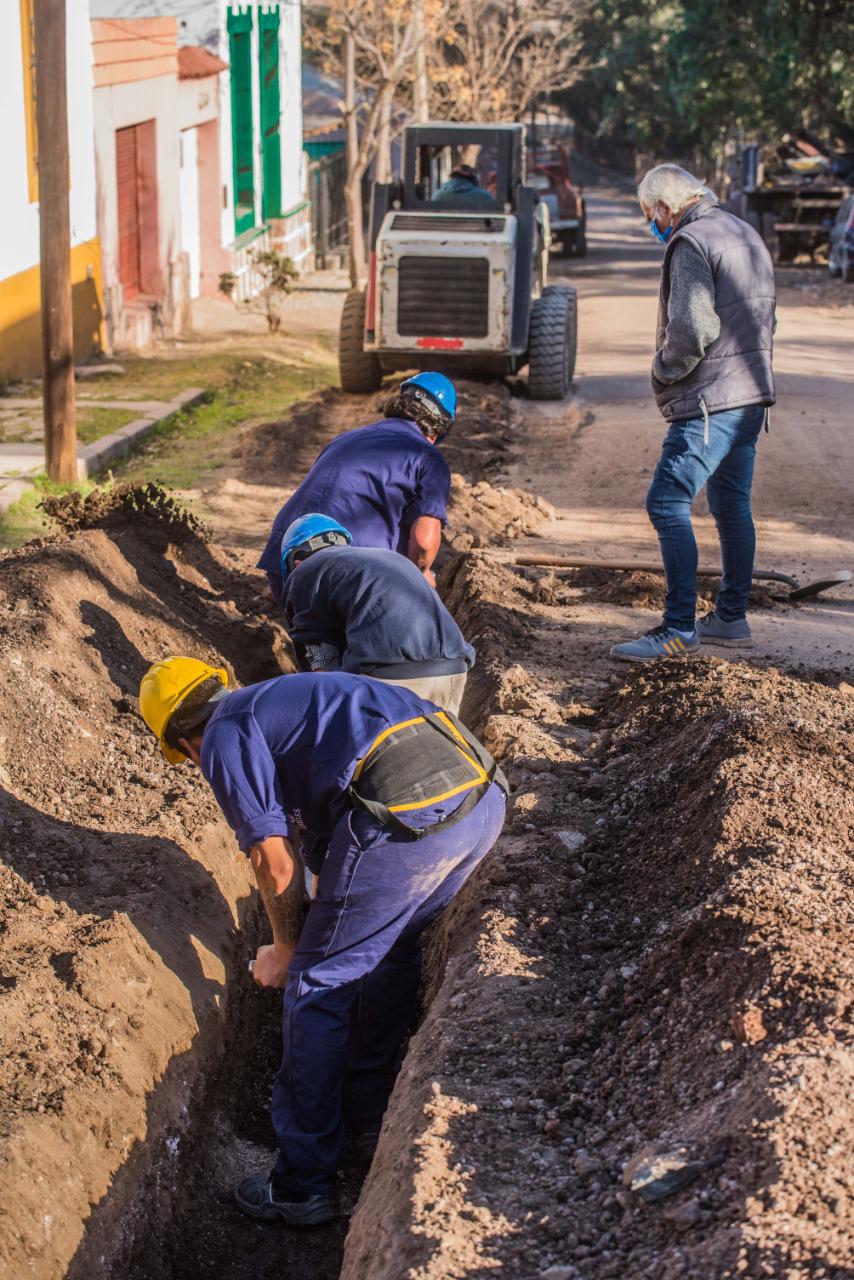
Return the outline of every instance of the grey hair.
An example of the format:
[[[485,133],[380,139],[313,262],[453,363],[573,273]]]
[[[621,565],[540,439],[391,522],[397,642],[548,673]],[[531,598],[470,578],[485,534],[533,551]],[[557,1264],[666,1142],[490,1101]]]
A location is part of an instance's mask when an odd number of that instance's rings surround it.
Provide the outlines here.
[[[638,187],[638,199],[645,212],[651,213],[658,204],[663,205],[673,213],[681,212],[689,202],[698,197],[710,194],[708,187],[688,171],[675,164],[666,163],[655,166],[646,173]]]

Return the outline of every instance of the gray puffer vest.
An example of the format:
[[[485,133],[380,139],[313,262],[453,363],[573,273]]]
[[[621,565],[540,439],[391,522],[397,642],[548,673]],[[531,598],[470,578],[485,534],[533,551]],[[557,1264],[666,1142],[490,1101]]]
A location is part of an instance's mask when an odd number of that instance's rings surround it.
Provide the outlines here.
[[[708,261],[715,283],[715,308],[720,320],[720,333],[697,366],[685,377],[672,385],[653,384],[656,401],[664,417],[669,420],[698,417],[705,410],[710,413],[756,404],[770,405],[775,402],[772,355],[775,303],[775,281],[772,261],[763,240],[751,226],[721,209],[714,196],[707,196],[689,209],[672,235],[663,259],[656,344],[661,349],[667,324],[670,277],[669,265],[674,245],[679,239],[689,239]]]

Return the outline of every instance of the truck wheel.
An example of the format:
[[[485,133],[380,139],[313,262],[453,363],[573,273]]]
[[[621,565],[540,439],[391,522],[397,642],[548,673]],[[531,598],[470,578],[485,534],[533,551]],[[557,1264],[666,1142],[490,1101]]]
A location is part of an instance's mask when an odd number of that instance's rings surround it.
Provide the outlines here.
[[[349,393],[367,393],[379,389],[382,381],[382,375],[377,354],[363,350],[366,301],[366,292],[354,288],[347,293],[343,309],[339,334],[339,365],[340,383],[343,390]]]
[[[566,396],[575,370],[577,338],[577,292],[573,287],[554,285],[546,288],[532,306],[529,336],[528,363],[528,386],[530,398],[538,400],[560,400]]]
[[[841,258],[840,272],[841,278],[844,283],[854,283],[854,261],[846,248],[843,248]]]
[[[582,225],[575,231],[574,248],[575,257],[582,258],[587,256],[586,226]]]

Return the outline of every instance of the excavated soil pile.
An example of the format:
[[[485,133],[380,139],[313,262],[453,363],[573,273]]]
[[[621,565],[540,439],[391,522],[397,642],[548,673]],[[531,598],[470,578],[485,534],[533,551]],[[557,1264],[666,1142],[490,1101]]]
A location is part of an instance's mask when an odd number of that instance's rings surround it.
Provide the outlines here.
[[[193,769],[168,767],[138,715],[136,697],[140,676],[151,659],[176,651],[227,664],[243,683],[278,673],[276,624],[258,616],[256,589],[162,494],[126,491],[78,509],[75,499],[54,511],[70,533],[0,556],[0,720],[0,823],[3,835],[3,960],[0,978],[0,1121],[4,1138],[0,1169],[3,1274],[44,1278],[115,1276],[145,1213],[162,1221],[171,1199],[179,1149],[200,1090],[221,1052],[223,1033],[242,994],[245,950],[256,934],[255,912],[247,913],[249,875],[207,787]]]
[[[583,700],[571,661],[562,665],[558,611],[537,603],[535,586],[478,557],[457,565],[449,588],[465,626],[481,636],[480,727],[507,765],[513,791],[508,830],[492,857],[439,924],[431,944],[431,1003],[408,1056],[348,1240],[342,1276],[347,1280],[444,1280],[502,1275],[550,1280],[848,1277],[852,1273],[850,1100],[852,971],[850,846],[854,816],[854,700],[837,690],[714,659],[616,678],[598,708]]]

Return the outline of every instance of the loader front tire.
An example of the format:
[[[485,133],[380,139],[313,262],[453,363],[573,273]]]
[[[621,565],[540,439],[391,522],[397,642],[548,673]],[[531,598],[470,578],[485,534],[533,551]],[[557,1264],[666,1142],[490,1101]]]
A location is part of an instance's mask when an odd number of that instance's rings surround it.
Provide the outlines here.
[[[553,285],[547,287],[532,306],[529,336],[528,365],[528,387],[530,399],[538,400],[561,400],[568,393],[575,370],[577,342],[577,297],[575,288],[562,285]]]
[[[377,355],[364,350],[364,334],[366,295],[362,289],[352,289],[347,294],[343,309],[339,333],[339,372],[341,388],[348,393],[367,393],[378,390],[382,382],[382,373]]]

